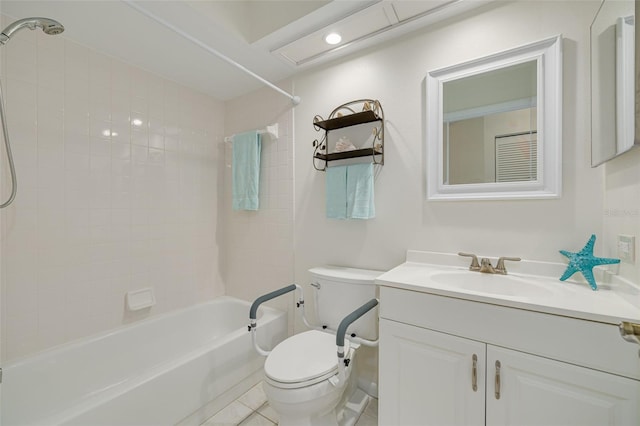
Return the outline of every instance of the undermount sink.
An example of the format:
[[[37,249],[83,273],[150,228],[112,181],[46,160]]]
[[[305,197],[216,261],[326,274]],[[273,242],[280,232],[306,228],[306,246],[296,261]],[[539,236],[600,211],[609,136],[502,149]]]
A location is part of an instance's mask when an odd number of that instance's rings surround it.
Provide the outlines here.
[[[447,286],[451,288],[480,295],[484,294],[519,299],[543,296],[551,296],[555,293],[549,287],[538,282],[534,279],[511,275],[489,274],[464,270],[436,272],[430,276],[431,280],[439,284]]]

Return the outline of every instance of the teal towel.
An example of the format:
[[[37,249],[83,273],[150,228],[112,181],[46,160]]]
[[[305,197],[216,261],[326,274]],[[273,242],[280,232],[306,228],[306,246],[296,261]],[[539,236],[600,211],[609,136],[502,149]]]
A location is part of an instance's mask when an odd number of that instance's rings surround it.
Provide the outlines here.
[[[347,166],[337,166],[333,167],[328,167],[326,170],[325,182],[326,188],[326,217],[333,219],[346,219],[347,207]]]
[[[369,219],[375,217],[374,194],[374,169],[372,163],[364,163],[345,166],[336,166],[327,168],[326,173],[326,217],[333,219]]]
[[[252,131],[233,136],[232,175],[232,198],[233,210],[258,210],[259,204],[259,187],[261,144],[261,137],[256,131]]]
[[[372,163],[361,163],[347,166],[347,217],[355,219],[369,219],[375,217],[374,194],[374,169]]]

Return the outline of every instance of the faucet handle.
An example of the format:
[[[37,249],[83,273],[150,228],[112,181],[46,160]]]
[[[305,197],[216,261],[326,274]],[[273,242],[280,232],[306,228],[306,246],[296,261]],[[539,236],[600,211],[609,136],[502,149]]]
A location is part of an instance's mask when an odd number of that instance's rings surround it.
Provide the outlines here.
[[[507,271],[505,267],[504,261],[521,261],[521,258],[517,257],[500,257],[495,268],[495,272],[497,273],[506,275]]]
[[[471,253],[458,252],[459,257],[460,256],[467,257],[471,257],[472,259],[471,265],[469,266],[469,270],[474,271],[479,271],[480,269],[480,264],[478,263],[478,259],[476,255]]]

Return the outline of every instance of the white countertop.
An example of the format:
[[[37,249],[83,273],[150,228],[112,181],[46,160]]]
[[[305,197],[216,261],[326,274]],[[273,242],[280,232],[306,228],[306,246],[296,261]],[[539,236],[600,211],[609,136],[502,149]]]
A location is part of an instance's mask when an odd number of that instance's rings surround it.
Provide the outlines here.
[[[640,287],[617,276],[599,272],[598,290],[594,292],[578,272],[566,282],[558,280],[566,268],[566,264],[533,261],[507,262],[508,276],[486,274],[467,270],[471,259],[460,257],[454,254],[428,252],[408,251],[406,262],[379,276],[376,281],[378,285],[522,309],[618,325],[622,321],[640,322]],[[528,290],[525,294],[494,294],[482,290],[483,283],[503,285],[499,280],[503,280],[506,286],[513,280]],[[437,280],[437,276],[449,275],[455,278],[467,279],[466,273],[470,281],[477,281],[477,290],[472,285],[462,289]]]

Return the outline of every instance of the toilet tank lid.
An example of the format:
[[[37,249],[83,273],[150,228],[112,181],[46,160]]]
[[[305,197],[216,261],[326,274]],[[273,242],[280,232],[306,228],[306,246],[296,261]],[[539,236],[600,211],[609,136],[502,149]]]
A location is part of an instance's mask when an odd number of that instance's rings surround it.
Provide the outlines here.
[[[336,266],[324,266],[320,267],[315,267],[308,270],[316,278],[321,279],[325,279],[356,284],[373,284],[375,279],[385,271],[370,270]]]

